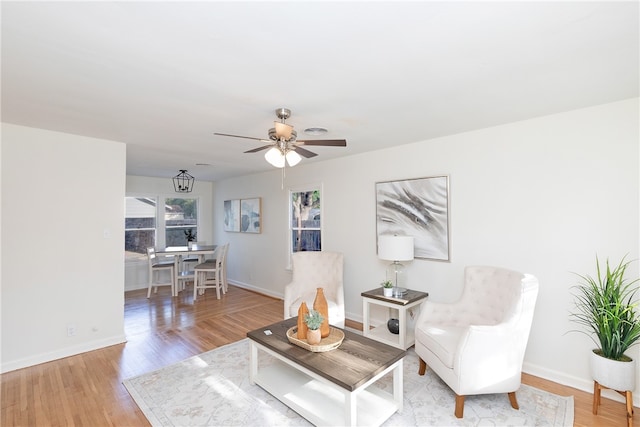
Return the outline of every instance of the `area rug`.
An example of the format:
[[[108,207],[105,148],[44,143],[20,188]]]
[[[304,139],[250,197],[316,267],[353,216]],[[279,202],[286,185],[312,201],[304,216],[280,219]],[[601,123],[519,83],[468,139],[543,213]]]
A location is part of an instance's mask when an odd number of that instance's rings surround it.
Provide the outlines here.
[[[190,358],[162,369],[125,380],[124,385],[151,424],[157,426],[310,426],[308,422],[258,386],[249,384],[249,342],[245,339]],[[464,419],[457,419],[454,415],[454,394],[437,376],[428,370],[424,377],[418,375],[418,357],[411,348],[404,360],[404,408],[402,413],[395,413],[381,425],[388,426],[572,426],[574,413],[573,397],[562,397],[523,384],[517,394],[520,410],[512,409],[506,394],[469,396],[465,399]],[[388,375],[370,387],[377,386],[392,392],[392,376]],[[261,364],[267,364],[271,362],[261,352]]]

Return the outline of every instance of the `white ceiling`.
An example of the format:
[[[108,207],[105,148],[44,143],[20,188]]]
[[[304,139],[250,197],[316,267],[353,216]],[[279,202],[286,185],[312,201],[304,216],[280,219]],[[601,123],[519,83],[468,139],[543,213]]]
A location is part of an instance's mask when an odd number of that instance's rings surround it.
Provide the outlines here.
[[[270,169],[262,154],[242,154],[263,143],[212,135],[218,132],[266,138],[278,107],[289,107],[293,113],[288,123],[294,125],[300,139],[314,139],[301,131],[316,125],[330,130],[322,139],[346,138],[348,148],[311,147],[319,156],[302,162],[318,161],[638,96],[639,92],[639,2],[390,2],[151,2],[2,2],[2,121],[11,123],[113,140],[127,143],[127,174],[169,178],[184,168],[201,180],[214,180]]]

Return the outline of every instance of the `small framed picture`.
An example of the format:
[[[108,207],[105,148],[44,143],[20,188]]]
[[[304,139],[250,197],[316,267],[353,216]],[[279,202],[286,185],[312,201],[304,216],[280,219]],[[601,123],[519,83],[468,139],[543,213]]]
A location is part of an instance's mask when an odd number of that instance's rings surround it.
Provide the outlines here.
[[[261,233],[261,198],[253,198],[249,199],[240,199],[240,231],[248,233]]]
[[[232,232],[240,232],[240,202],[239,198],[234,200],[228,200],[224,201],[224,230]]]

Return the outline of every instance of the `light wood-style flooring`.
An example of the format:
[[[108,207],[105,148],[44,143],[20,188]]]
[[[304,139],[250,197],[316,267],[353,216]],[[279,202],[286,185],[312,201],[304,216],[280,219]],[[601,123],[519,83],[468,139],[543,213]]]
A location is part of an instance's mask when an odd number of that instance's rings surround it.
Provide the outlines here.
[[[184,292],[178,297],[172,299],[168,288],[160,288],[157,293],[147,300],[145,290],[127,292],[125,300],[125,329],[127,343],[110,347],[7,373],[0,375],[1,387],[0,426],[149,426],[148,422],[122,384],[124,379],[160,368],[200,353],[244,338],[249,331],[282,319],[283,301],[231,286],[227,294],[219,301],[211,290],[194,304],[190,292]],[[621,427],[626,425],[625,407],[623,403],[603,399],[598,416],[592,414],[592,394],[527,375],[523,375],[524,383],[561,395],[573,395],[575,400],[575,426]],[[635,410],[634,425],[640,427],[640,411]],[[348,326],[361,330],[361,323],[347,322]]]

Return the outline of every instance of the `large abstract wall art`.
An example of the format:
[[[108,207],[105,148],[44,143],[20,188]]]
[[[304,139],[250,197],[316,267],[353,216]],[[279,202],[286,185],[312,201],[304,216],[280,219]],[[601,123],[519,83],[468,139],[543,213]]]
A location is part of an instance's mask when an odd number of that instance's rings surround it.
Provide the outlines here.
[[[386,235],[405,235],[414,237],[414,257],[419,258],[446,261],[450,260],[449,239],[449,193],[448,176],[430,177],[376,183],[376,218],[377,236]]]

